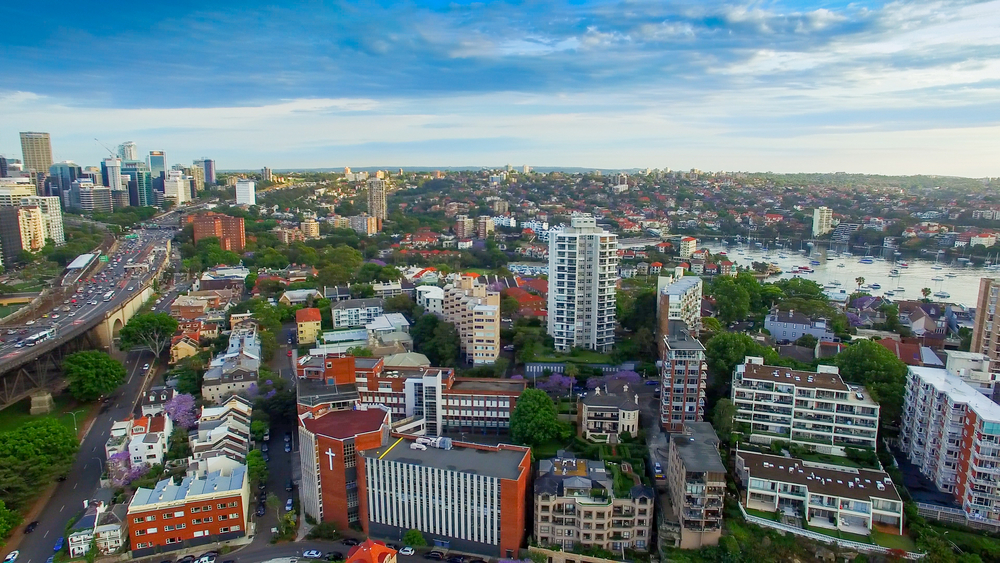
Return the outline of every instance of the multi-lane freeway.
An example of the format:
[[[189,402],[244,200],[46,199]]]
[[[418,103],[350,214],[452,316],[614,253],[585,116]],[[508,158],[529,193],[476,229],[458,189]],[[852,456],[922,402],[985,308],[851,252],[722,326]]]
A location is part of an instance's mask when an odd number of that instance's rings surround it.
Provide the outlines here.
[[[20,530],[14,534],[23,534],[18,543],[18,563],[44,563],[52,554],[57,539],[63,535],[68,521],[82,509],[84,501],[91,499],[98,486],[105,459],[104,447],[114,421],[126,418],[135,410],[149,370],[143,368],[153,360],[152,354],[145,351],[133,351],[126,354],[125,363],[127,374],[126,383],[114,393],[83,440],[79,453],[66,480],[58,483],[54,494],[36,518],[38,525],[31,534],[25,534]],[[78,290],[68,303],[61,303],[49,311],[39,311],[39,315],[29,323],[1,327],[0,363],[16,361],[21,354],[30,354],[34,348],[17,341],[51,328],[56,339],[68,333],[71,328],[100,318],[127,299],[149,281],[151,273],[127,274],[126,265],[145,261],[152,255],[151,267],[156,267],[165,257],[159,249],[177,232],[172,229],[136,231],[140,238],[121,241],[117,249],[100,269],[79,281]],[[173,290],[165,297],[163,303],[167,304],[177,291]],[[104,301],[107,292],[115,292],[109,301]],[[2,550],[5,556],[9,549]]]
[[[4,369],[4,364],[32,354],[32,337],[41,334],[51,334],[50,339],[58,340],[72,329],[99,319],[129,298],[150,280],[151,273],[129,273],[125,266],[145,262],[154,267],[164,260],[164,243],[175,235],[175,231],[170,229],[137,231],[138,239],[121,241],[115,253],[108,256],[108,262],[100,264],[98,268],[76,284],[76,292],[50,310],[38,312],[37,318],[20,320],[18,324],[0,326],[0,370]]]

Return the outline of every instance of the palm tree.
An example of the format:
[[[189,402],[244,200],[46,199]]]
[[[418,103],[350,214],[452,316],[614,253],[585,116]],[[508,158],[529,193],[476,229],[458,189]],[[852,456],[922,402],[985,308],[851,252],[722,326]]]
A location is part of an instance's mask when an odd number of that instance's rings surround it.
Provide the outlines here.
[[[861,276],[860,276],[855,279],[857,285],[859,289],[865,282],[865,278]]]
[[[931,295],[932,291],[930,288],[925,287],[921,289],[921,293],[926,300]]]

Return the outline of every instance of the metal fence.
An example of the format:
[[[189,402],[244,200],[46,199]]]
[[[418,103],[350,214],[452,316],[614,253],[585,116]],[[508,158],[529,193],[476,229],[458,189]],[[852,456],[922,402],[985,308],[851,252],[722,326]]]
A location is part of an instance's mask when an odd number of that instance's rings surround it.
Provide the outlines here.
[[[963,510],[953,507],[917,502],[916,505],[920,516],[937,521],[960,524],[970,528],[988,531],[995,533],[1000,533],[1000,522],[983,519],[979,519],[972,517]]]

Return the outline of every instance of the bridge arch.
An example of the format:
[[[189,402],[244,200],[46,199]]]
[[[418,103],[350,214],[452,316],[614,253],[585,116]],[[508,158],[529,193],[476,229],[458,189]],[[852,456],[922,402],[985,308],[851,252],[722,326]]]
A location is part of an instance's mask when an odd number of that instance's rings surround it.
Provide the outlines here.
[[[112,329],[112,339],[118,339],[120,330],[124,327],[121,318],[116,317],[113,324]]]

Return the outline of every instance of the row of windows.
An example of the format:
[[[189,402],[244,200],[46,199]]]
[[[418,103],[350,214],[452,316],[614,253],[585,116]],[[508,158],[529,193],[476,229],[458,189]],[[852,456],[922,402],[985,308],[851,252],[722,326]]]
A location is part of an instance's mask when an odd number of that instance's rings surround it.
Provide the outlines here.
[[[186,513],[182,510],[173,512],[166,512],[161,514],[162,519],[167,520],[173,518],[183,517]],[[154,514],[143,516],[135,517],[132,523],[138,523],[155,521],[158,517]],[[204,511],[209,511],[213,508],[211,504],[208,505],[190,507],[190,513],[198,513]],[[221,510],[228,508],[233,508],[240,504],[236,501],[225,503],[217,503],[216,509]]]

